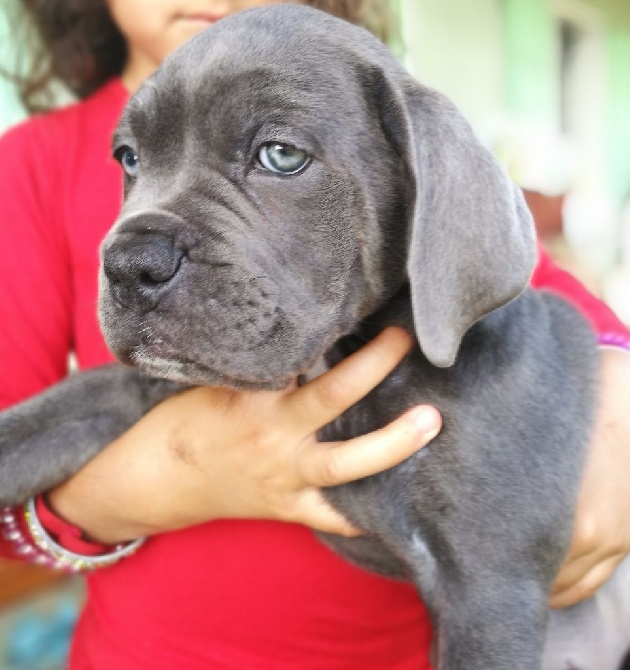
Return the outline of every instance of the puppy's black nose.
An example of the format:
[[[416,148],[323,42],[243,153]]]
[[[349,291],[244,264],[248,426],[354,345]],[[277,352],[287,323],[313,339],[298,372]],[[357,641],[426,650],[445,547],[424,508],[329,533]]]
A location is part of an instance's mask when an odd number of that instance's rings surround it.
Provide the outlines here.
[[[183,249],[176,248],[171,238],[165,235],[154,233],[132,233],[124,234],[105,250],[103,261],[103,270],[109,282],[114,299],[125,307],[149,311],[155,308],[160,298],[169,288],[172,281],[179,271],[185,253]]]

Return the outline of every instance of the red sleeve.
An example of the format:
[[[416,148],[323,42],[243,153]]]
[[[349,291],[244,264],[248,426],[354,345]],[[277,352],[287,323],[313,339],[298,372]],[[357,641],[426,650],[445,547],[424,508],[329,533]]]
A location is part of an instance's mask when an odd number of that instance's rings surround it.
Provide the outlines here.
[[[0,324],[0,409],[24,399],[56,382],[66,374],[71,328],[71,286],[66,247],[59,215],[63,198],[57,187],[60,166],[55,165],[50,148],[50,135],[55,129],[38,119],[18,126],[0,138]]]
[[[66,259],[67,253],[58,214],[62,197],[58,187],[59,167],[52,158],[50,139],[51,128],[39,119],[18,126],[0,138],[0,325],[0,410],[28,397],[60,380],[66,373],[71,331],[71,286]],[[16,557],[11,544],[0,534],[0,556]]]
[[[630,332],[607,306],[588,292],[580,282],[571,275],[557,267],[539,245],[539,260],[530,284],[535,288],[548,290],[563,297],[574,305],[589,321],[598,335],[611,334],[617,334],[630,337]]]

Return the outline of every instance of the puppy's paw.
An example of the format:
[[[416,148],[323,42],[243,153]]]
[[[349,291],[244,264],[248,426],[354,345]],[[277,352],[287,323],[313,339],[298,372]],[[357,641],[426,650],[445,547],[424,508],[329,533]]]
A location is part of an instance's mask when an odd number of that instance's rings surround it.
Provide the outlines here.
[[[23,503],[30,497],[59,484],[80,469],[84,464],[136,422],[157,403],[184,388],[181,384],[149,377],[137,370],[117,365],[110,365],[73,376],[37,396],[0,413],[0,506],[10,506]]]

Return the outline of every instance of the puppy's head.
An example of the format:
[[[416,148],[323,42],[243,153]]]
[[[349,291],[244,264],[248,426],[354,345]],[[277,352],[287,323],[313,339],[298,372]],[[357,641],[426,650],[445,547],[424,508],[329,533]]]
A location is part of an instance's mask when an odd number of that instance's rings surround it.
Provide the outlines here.
[[[464,332],[480,317],[512,299],[526,285],[534,261],[533,226],[519,196],[491,157],[479,146],[465,122],[445,99],[412,81],[383,46],[366,32],[318,11],[297,5],[280,4],[226,18],[178,50],[130,101],[115,135],[114,151],[125,170],[125,201],[121,215],[102,247],[100,319],[108,343],[118,357],[158,375],[186,381],[251,388],[279,388],[306,370],[333,342],[382,305],[410,281],[417,335],[424,354],[437,365],[452,364]]]

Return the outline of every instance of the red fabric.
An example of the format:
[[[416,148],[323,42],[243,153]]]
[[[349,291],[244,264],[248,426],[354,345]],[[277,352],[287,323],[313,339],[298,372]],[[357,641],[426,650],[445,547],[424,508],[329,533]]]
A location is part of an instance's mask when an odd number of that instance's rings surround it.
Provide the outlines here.
[[[539,261],[530,283],[534,288],[547,290],[565,298],[575,306],[590,322],[594,330],[599,334],[610,333],[627,335],[630,331],[621,323],[612,310],[587,291],[573,276],[557,267],[539,245]]]
[[[411,586],[376,576],[351,566],[320,543],[308,529],[297,525],[260,521],[220,521],[153,538],[132,557],[88,575],[88,603],[77,627],[70,670],[296,670],[427,670],[431,630],[427,613]],[[73,347],[82,369],[111,360],[98,329],[96,307],[97,246],[116,216],[121,200],[121,171],[109,157],[110,135],[127,97],[119,80],[114,80],[86,101],[17,127],[0,139],[0,365],[1,376],[0,407],[11,405],[58,381],[66,372],[67,351]],[[600,303],[592,302],[582,288],[556,272],[544,258],[535,280],[538,286],[552,285],[583,305],[595,323],[623,329]],[[0,543],[0,553],[13,556],[10,545]]]

